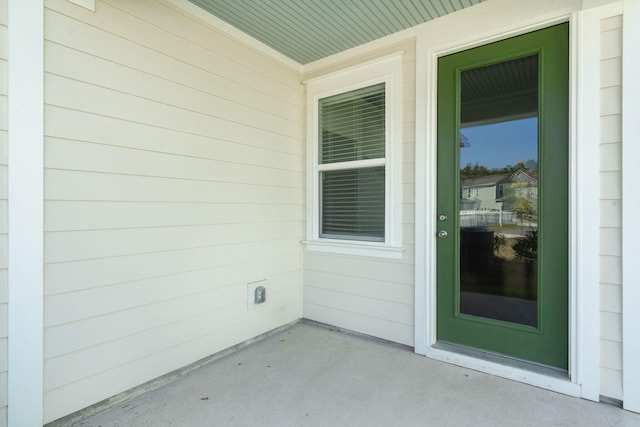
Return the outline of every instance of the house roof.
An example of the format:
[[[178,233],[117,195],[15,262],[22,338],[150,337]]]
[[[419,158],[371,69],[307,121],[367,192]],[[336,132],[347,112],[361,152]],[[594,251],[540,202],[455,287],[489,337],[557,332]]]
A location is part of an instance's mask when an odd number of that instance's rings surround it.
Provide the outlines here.
[[[479,187],[490,186],[495,185],[510,178],[511,174],[499,174],[495,175],[490,175],[473,178],[467,179],[462,181],[462,187]]]
[[[520,170],[512,174],[511,179],[513,181],[518,181],[525,182],[532,185],[537,185],[537,178],[533,177],[527,173],[523,170]]]
[[[486,0],[284,0],[188,0],[222,20],[288,57],[300,64],[306,64],[394,33],[477,4]]]

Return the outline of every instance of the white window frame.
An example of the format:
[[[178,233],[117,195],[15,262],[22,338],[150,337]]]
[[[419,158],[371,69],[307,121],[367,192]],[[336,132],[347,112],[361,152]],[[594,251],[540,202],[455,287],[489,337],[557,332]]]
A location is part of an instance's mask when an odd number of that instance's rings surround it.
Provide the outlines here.
[[[366,256],[399,259],[402,255],[402,57],[403,51],[381,58],[305,81],[307,88],[307,238],[304,242],[308,251],[325,252],[361,256]],[[344,93],[373,85],[385,82],[385,236],[383,242],[376,242],[320,237],[320,199],[319,178],[321,166],[319,162],[319,100],[327,97]],[[327,165],[324,165],[323,170],[327,170]]]

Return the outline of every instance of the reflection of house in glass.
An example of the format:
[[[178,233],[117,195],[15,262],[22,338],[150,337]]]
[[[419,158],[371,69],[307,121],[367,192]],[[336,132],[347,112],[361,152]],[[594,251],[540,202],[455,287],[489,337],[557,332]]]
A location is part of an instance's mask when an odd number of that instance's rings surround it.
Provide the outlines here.
[[[460,210],[500,210],[504,191],[504,185],[509,182],[510,174],[499,174],[477,177],[468,179],[461,181],[461,191]]]
[[[534,215],[537,211],[537,180],[522,169],[512,174],[497,174],[465,179],[461,183],[460,211],[474,210],[495,211],[516,211]]]
[[[509,177],[509,181],[503,184],[502,207],[503,211],[514,211],[529,215],[533,215],[537,214],[537,206],[538,190],[537,179],[528,174],[525,171],[521,170],[516,172]]]

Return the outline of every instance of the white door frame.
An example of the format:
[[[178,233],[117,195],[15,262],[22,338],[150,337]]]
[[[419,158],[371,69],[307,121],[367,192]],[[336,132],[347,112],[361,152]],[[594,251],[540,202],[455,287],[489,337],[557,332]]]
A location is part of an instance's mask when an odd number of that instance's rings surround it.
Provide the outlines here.
[[[599,21],[575,10],[576,2],[522,2],[494,1],[483,5],[475,15],[466,15],[460,18],[443,19],[430,31],[426,31],[417,37],[416,58],[416,246],[415,352],[429,357],[452,363],[570,395],[595,400],[599,399],[599,289],[598,277],[599,219],[598,182],[599,159],[598,132],[593,132],[593,126],[597,126],[598,106],[594,99],[598,99],[599,80],[597,48],[586,44],[588,37],[599,36]],[[569,285],[569,378],[559,378],[483,360],[433,347],[436,341],[436,260],[435,256],[436,214],[436,163],[437,63],[438,57],[553,25],[562,22],[570,22],[570,141],[569,190],[570,234]],[[578,103],[587,98],[590,102]],[[588,104],[594,108],[582,108]]]

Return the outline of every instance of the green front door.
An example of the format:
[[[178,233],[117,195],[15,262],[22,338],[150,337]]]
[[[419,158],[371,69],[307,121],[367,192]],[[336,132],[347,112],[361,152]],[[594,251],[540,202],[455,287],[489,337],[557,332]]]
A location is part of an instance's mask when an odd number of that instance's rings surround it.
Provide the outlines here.
[[[437,224],[437,341],[461,345],[563,369],[568,366],[568,24],[563,24],[440,58],[438,63]]]

